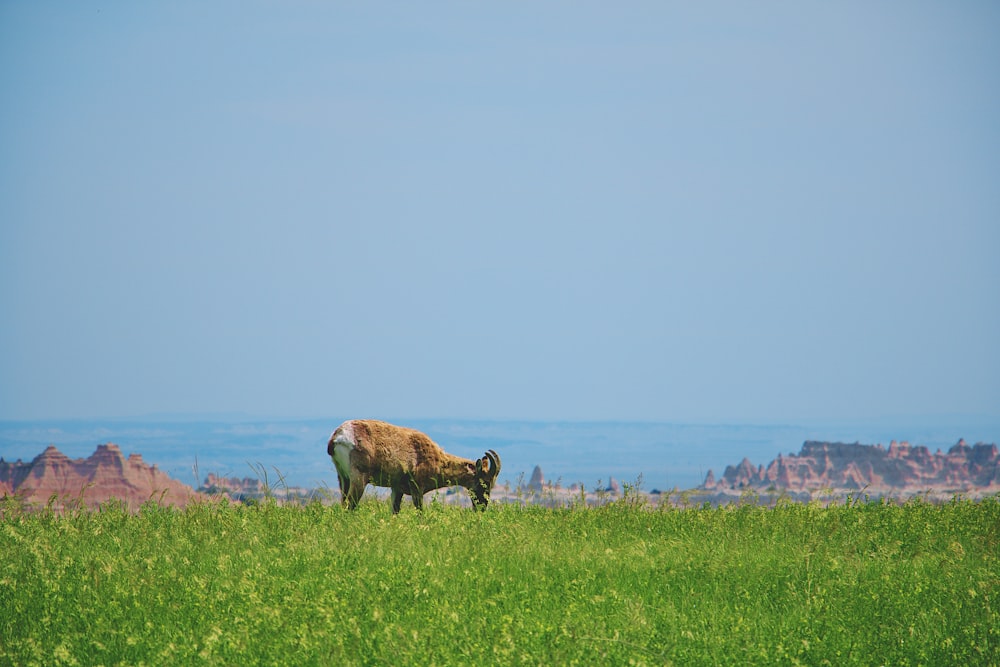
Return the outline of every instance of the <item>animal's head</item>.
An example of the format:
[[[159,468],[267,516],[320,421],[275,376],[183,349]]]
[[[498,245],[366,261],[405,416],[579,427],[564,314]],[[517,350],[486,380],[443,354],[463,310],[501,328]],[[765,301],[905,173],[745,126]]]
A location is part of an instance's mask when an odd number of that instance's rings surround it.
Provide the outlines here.
[[[476,509],[485,510],[489,502],[491,491],[495,483],[501,468],[500,458],[494,450],[488,450],[482,458],[477,460],[475,464],[475,476],[471,491],[473,503]]]

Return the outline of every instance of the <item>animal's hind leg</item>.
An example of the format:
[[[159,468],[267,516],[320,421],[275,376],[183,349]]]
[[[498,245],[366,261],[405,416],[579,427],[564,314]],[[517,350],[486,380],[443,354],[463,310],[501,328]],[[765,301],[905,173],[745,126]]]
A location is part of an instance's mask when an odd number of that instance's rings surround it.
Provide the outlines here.
[[[337,473],[338,481],[341,493],[341,502],[345,507],[349,506],[349,492],[352,485],[352,472],[350,462],[350,446],[338,438],[331,440],[328,450]]]
[[[347,507],[352,510],[356,508],[362,496],[368,481],[364,475],[351,475],[348,484],[348,488],[344,496]]]
[[[341,501],[342,505],[346,507],[348,504],[348,492],[350,484],[350,478],[342,476],[338,474],[338,481],[341,493]]]

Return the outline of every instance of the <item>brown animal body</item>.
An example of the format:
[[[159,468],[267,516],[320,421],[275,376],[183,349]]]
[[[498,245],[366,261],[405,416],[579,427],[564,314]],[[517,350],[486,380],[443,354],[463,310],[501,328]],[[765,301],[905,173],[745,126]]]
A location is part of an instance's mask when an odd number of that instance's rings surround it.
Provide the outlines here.
[[[374,420],[349,420],[340,425],[329,438],[327,450],[336,468],[344,505],[351,509],[356,507],[367,484],[391,488],[393,514],[399,512],[403,494],[409,494],[416,508],[421,510],[423,495],[429,491],[449,486],[461,486],[469,489],[475,509],[485,509],[501,466],[499,457],[492,449],[476,461],[448,454],[428,436],[420,431]]]

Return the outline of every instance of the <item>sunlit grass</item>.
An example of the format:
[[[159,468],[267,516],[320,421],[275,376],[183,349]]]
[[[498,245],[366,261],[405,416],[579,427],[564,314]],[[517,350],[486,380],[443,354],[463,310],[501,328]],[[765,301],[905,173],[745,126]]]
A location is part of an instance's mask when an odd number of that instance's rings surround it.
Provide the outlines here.
[[[431,502],[421,514],[410,508],[393,518],[386,502],[364,502],[356,513],[317,504],[302,506],[205,504],[178,511],[149,504],[136,516],[113,504],[94,512],[24,514],[9,506],[0,520],[0,664],[595,664],[995,664],[1000,662],[999,558],[1000,500],[979,502],[819,505],[782,504],[776,508],[652,509],[623,501],[599,508],[552,509],[495,505],[483,514]]]

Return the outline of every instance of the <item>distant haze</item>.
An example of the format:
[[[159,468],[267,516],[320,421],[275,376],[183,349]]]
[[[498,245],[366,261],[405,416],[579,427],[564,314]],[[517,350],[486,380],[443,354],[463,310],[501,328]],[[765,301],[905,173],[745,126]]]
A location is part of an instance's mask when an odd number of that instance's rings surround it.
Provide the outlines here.
[[[1000,416],[1000,3],[956,3],[784,3],[763,9],[744,3],[363,4],[327,3],[2,3],[0,15],[0,420],[231,413],[259,417],[391,417],[395,419],[638,420],[693,422],[892,418],[896,424],[935,415]]]
[[[495,449],[503,459],[499,483],[527,483],[536,464],[541,467],[548,481],[566,486],[579,482],[592,489],[614,477],[621,483],[637,484],[641,479],[643,490],[689,488],[699,485],[711,468],[719,480],[727,467],[748,458],[754,466],[768,463],[777,456],[799,452],[805,440],[889,445],[892,439],[927,446],[931,452],[948,449],[963,437],[971,444],[979,442],[1000,443],[1000,419],[919,420],[910,418],[902,422],[885,421],[782,424],[699,424],[632,422],[549,422],[445,420],[404,420],[407,424],[425,431],[449,452],[469,458],[479,457],[488,449]],[[56,420],[0,422],[0,459],[31,461],[52,443],[70,458],[88,457],[100,443],[115,442],[126,455],[137,453],[178,481],[198,486],[209,473],[310,488],[337,488],[336,472],[326,450],[327,439],[339,420],[242,421],[217,419],[209,421],[119,420]]]

